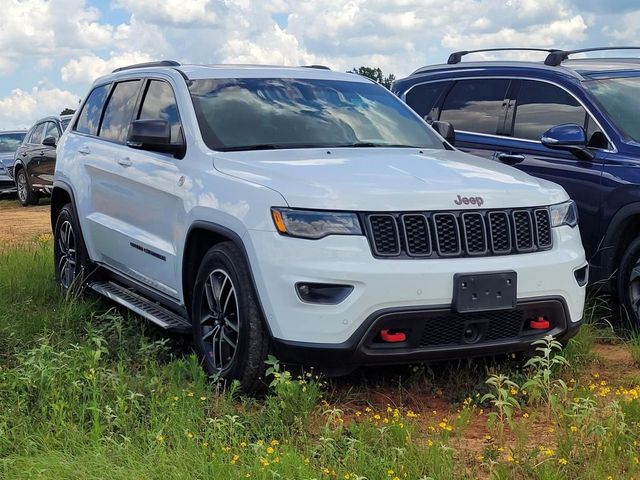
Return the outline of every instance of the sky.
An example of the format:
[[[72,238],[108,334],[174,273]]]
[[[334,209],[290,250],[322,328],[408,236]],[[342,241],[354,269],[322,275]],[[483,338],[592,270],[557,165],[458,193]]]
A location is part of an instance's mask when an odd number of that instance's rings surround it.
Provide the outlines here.
[[[185,63],[259,63],[292,65],[323,64],[337,70],[348,70],[362,65],[380,68],[401,78],[420,66],[445,62],[450,51],[501,46],[573,48],[588,46],[633,45],[640,35],[640,5],[637,0],[408,0],[21,0],[0,0],[0,130],[28,127],[41,116],[58,113],[65,107],[75,108],[95,78],[120,66],[151,60],[170,59]]]

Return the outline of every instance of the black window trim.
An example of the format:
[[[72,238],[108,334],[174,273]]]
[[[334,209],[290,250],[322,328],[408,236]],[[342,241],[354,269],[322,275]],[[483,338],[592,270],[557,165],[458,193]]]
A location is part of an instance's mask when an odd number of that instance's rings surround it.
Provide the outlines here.
[[[550,80],[526,76],[494,75],[489,75],[485,76],[467,76],[458,78],[455,80],[492,79],[527,80],[538,81],[554,85],[564,90],[576,100],[581,105],[603,133],[612,149],[604,149],[589,147],[606,153],[617,153],[618,149],[612,141],[609,135],[582,100],[580,99],[572,92],[564,86],[556,82]],[[507,139],[530,143],[541,144],[541,141],[509,136],[480,133],[455,129],[461,133],[483,136],[492,138]],[[417,83],[408,88],[400,97],[406,104],[406,94],[413,88],[419,85],[436,82],[451,81],[451,79],[443,78],[438,78]]]

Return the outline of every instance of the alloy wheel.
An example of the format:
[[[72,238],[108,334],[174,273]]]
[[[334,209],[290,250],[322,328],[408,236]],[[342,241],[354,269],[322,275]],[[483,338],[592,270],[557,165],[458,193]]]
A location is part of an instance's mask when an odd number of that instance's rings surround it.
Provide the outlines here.
[[[214,368],[219,371],[223,371],[230,366],[236,354],[238,345],[240,325],[240,317],[236,289],[228,273],[221,269],[215,269],[208,277],[203,287],[204,291],[202,302],[200,325],[201,339],[204,349]]]
[[[27,191],[28,187],[26,182],[26,178],[24,172],[20,169],[17,176],[17,187],[19,199],[23,203],[27,201]]]
[[[65,220],[61,226],[59,231],[59,235],[57,241],[57,246],[59,253],[58,263],[57,265],[59,274],[60,284],[64,289],[68,289],[74,282],[76,274],[76,239],[71,221]]]

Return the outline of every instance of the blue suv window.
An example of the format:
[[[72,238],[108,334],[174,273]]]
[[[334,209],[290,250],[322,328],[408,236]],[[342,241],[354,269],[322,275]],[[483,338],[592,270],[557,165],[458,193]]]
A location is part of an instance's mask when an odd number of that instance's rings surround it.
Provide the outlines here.
[[[553,126],[570,123],[585,127],[586,117],[586,111],[574,97],[562,88],[545,82],[526,80],[522,80],[517,98],[513,131],[513,136],[517,138],[536,140],[540,140],[544,132]]]
[[[496,134],[498,123],[502,114],[502,107],[510,81],[506,79],[475,79],[458,81],[453,87],[445,99],[442,109],[440,120],[450,122],[456,130],[466,131],[489,134]]]
[[[432,82],[414,86],[408,91],[405,97],[406,103],[419,115],[423,118],[429,116],[433,120],[437,120],[439,115],[434,109],[439,105],[439,101],[441,97],[446,91],[452,82]]]

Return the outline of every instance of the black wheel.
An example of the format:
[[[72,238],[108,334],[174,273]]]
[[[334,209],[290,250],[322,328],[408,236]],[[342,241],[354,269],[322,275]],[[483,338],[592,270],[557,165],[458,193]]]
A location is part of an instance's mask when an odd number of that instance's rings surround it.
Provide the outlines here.
[[[24,168],[20,168],[16,174],[16,185],[18,196],[19,202],[24,206],[33,205],[37,205],[39,201],[39,196],[34,192],[32,190],[27,178]]]
[[[73,212],[71,204],[66,204],[61,210],[57,218],[55,225],[53,238],[54,242],[54,267],[56,280],[62,289],[66,292],[73,288],[80,288],[91,272],[91,265],[88,258],[78,223]]]
[[[239,249],[232,242],[224,242],[211,248],[204,257],[198,271],[194,288],[192,307],[193,339],[196,350],[206,371],[211,375],[220,377],[226,382],[238,380],[244,393],[254,393],[261,390],[264,386],[265,361],[268,353],[269,343],[262,316],[251,281],[248,267]]]
[[[640,237],[631,242],[622,256],[618,272],[617,281],[617,296],[621,311],[621,319],[627,324],[626,326],[636,329],[640,329]]]

